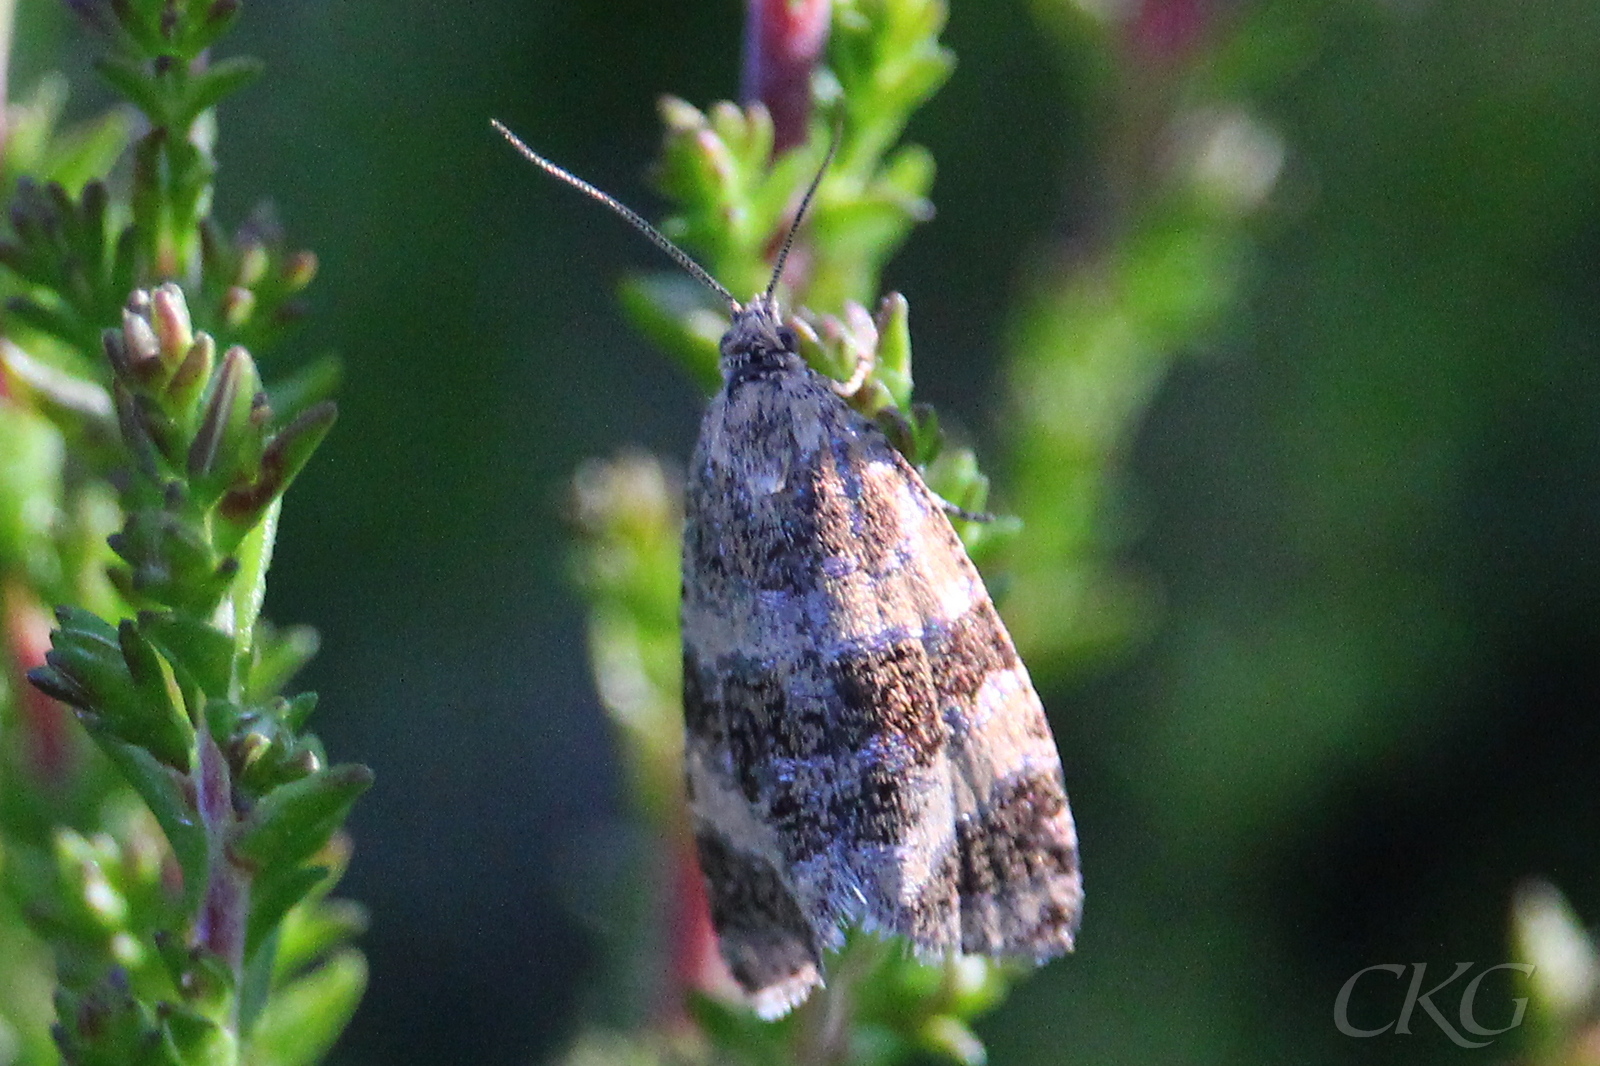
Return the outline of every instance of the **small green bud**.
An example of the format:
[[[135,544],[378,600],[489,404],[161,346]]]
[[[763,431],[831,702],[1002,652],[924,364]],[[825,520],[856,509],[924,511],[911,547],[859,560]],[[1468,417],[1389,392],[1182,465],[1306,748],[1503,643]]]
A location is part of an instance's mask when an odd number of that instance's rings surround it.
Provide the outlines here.
[[[130,567],[129,586],[139,598],[148,598],[167,606],[181,606],[203,612],[213,608],[226,590],[227,581],[232,572],[227,559],[219,560],[201,530],[183,515],[156,508],[144,508],[130,514],[122,530],[107,540],[113,550]]]
[[[158,477],[157,457],[160,452],[158,442],[151,434],[151,420],[146,417],[145,405],[141,405],[141,398],[128,388],[120,374],[112,379],[112,401],[119,431],[124,443],[142,472],[152,479]],[[108,344],[108,353],[113,348]]]
[[[323,758],[314,749],[307,747],[301,749],[286,763],[286,767],[294,779],[298,779],[315,773],[321,770],[324,764]]]
[[[81,993],[61,988],[56,995],[57,1024],[53,1032],[64,1061],[70,1063],[126,1063],[141,1066],[181,1066],[170,1046],[164,1045],[153,1013],[131,994],[126,972],[117,967],[98,983]]]
[[[883,297],[875,317],[877,340],[875,375],[887,388],[895,406],[903,410],[910,406],[912,389],[911,348],[908,301],[899,292],[891,292]]]
[[[925,465],[935,462],[940,456],[943,450],[944,438],[937,411],[933,406],[923,403],[913,403],[910,410],[910,424],[914,437],[914,454],[918,462]]]
[[[144,384],[159,384],[163,369],[161,358],[161,344],[149,321],[129,308],[122,311],[122,326],[121,333],[127,355],[128,367],[132,377]]]
[[[946,500],[966,510],[980,511],[986,506],[989,489],[989,479],[980,472],[975,455],[970,448],[942,449],[936,461],[928,465],[925,476],[930,487]]]
[[[187,469],[192,480],[206,483],[211,490],[220,492],[237,475],[252,468],[259,459],[260,438],[257,409],[266,403],[255,364],[246,349],[236,345],[228,350],[214,379],[201,421],[188,454]]]
[[[209,1013],[225,1011],[234,986],[233,976],[226,961],[213,952],[201,947],[193,947],[187,951],[181,975],[176,983],[188,1002]]]
[[[965,1018],[975,1017],[996,1007],[1005,996],[1007,989],[1004,965],[981,956],[956,956],[945,963],[944,993],[947,998],[949,1014]]]
[[[163,397],[174,411],[186,414],[193,409],[210,378],[215,360],[215,342],[208,334],[202,333],[195,338],[183,360],[167,384]]]
[[[194,340],[192,325],[182,290],[175,284],[168,282],[158,287],[150,296],[150,315],[154,336],[158,339],[164,361],[171,365],[184,358]]]
[[[312,251],[304,250],[292,254],[287,258],[283,270],[284,283],[290,292],[298,292],[308,287],[318,272],[319,262],[317,256]]]
[[[126,898],[111,881],[106,870],[117,863],[116,847],[108,840],[101,840],[100,845],[69,829],[57,830],[53,840],[53,855],[58,872],[71,894],[75,904],[81,904],[83,917],[102,931],[113,932],[122,929],[129,916],[129,906]]]
[[[234,288],[249,290],[257,285],[266,274],[270,264],[270,253],[259,237],[239,246],[239,263]]]
[[[231,761],[235,764],[239,772],[246,773],[262,759],[273,747],[272,739],[263,731],[256,729],[243,734],[234,741]]]
[[[161,407],[154,397],[136,393],[133,397],[133,405],[146,437],[154,446],[156,450],[167,462],[175,464],[180,461],[182,435],[176,423]]]
[[[237,329],[249,321],[254,311],[256,302],[255,293],[249,288],[237,285],[228,287],[222,299],[221,306],[223,320],[228,326]]]

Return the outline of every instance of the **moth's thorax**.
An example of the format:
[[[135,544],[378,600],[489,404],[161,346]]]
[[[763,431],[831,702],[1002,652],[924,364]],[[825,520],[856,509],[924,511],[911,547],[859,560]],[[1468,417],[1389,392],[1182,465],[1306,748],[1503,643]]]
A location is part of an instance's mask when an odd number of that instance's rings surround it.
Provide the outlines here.
[[[775,300],[761,293],[745,305],[735,309],[732,320],[720,343],[720,370],[725,382],[785,371],[795,371],[804,367],[793,332],[784,326]]]

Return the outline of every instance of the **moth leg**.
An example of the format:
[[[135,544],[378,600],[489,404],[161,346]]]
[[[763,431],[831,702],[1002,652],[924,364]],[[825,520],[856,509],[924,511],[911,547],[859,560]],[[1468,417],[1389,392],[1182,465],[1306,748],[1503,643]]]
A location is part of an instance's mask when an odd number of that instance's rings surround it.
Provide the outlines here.
[[[858,353],[857,361],[850,378],[842,382],[829,380],[833,390],[841,397],[847,399],[859,391],[876,365],[876,352],[864,350]]]
[[[929,490],[946,514],[966,521],[985,524],[992,523],[998,520],[998,516],[992,512],[982,511],[972,511],[962,507],[934,493]]]

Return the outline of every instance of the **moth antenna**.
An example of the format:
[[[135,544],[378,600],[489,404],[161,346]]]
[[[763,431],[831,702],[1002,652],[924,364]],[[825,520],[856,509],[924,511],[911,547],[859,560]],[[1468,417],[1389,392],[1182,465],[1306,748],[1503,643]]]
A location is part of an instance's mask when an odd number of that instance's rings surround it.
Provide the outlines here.
[[[765,295],[769,302],[772,298],[798,231],[815,194],[838,149],[842,135],[843,119],[835,123],[826,155],[806,191],[776,259],[774,270]]]
[[[523,156],[546,173],[612,210],[645,236],[695,279],[713,291],[736,312],[740,304],[728,290],[697,262],[640,215],[620,201],[535,152],[498,120],[491,119],[491,124]]]

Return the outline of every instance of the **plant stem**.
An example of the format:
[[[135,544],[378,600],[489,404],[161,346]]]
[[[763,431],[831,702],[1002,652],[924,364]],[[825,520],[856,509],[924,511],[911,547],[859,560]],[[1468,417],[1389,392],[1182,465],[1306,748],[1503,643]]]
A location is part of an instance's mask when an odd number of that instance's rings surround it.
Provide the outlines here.
[[[206,831],[209,857],[206,888],[196,931],[198,943],[224,960],[233,976],[235,989],[241,984],[248,898],[248,880],[230,859],[227,850],[227,837],[233,823],[232,786],[226,758],[207,728],[201,727],[198,740],[197,806]]]

